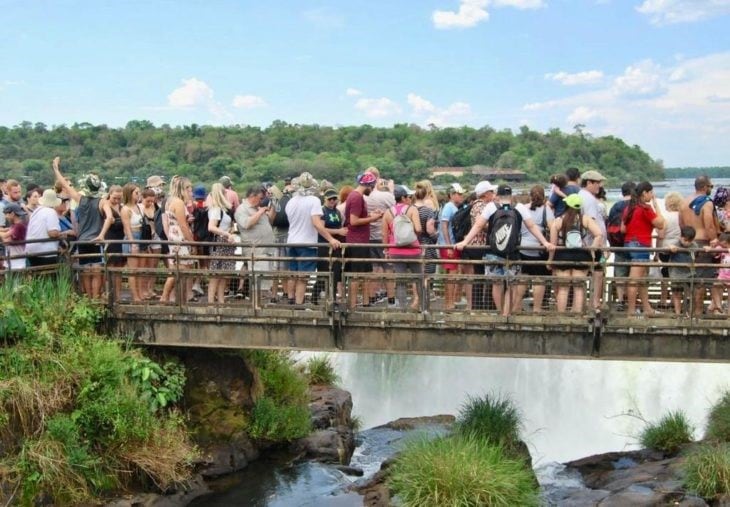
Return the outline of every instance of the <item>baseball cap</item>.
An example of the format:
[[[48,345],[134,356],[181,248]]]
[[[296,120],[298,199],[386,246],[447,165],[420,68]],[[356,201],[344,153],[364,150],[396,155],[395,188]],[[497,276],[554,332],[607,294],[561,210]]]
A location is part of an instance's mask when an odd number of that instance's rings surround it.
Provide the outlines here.
[[[571,194],[567,196],[563,199],[566,205],[567,206],[574,209],[580,209],[582,203],[582,199],[579,194],[575,193],[576,194]]]
[[[358,182],[359,185],[368,186],[375,186],[377,179],[375,175],[371,172],[366,171],[359,177]]]
[[[508,185],[499,185],[497,188],[497,195],[500,196],[511,196],[512,194],[512,188]]]
[[[457,182],[450,185],[449,190],[449,195],[453,193],[464,194],[465,192],[464,188]]]
[[[26,216],[27,212],[20,205],[16,203],[9,203],[4,206],[3,213],[13,213],[18,216]]]
[[[202,200],[206,198],[207,196],[206,190],[204,186],[202,185],[197,185],[193,190],[193,198],[196,200]]]
[[[496,191],[498,187],[491,184],[489,181],[485,180],[479,182],[476,186],[474,191],[477,197],[478,197],[488,192],[492,191]]]
[[[338,197],[338,194],[336,190],[332,188],[330,188],[325,191],[323,196],[325,200]]]
[[[395,200],[397,201],[407,196],[412,195],[412,193],[406,186],[402,185],[397,185],[399,186],[395,186],[393,193]]]
[[[581,175],[581,179],[584,181],[590,180],[591,181],[605,181],[606,179],[601,173],[595,170],[588,170]]]
[[[227,176],[223,176],[219,179],[219,183],[220,183],[226,188],[231,188],[232,184],[231,178]]]

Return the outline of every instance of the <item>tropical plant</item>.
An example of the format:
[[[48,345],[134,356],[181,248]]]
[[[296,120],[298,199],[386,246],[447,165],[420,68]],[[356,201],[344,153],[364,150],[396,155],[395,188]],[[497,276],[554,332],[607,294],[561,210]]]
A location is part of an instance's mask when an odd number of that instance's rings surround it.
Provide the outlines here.
[[[667,453],[676,453],[683,445],[693,441],[694,428],[688,421],[685,414],[681,411],[675,411],[666,415],[656,423],[650,423],[645,427],[640,436],[640,442],[643,447],[658,450]]]
[[[721,398],[710,410],[705,435],[706,439],[723,442],[730,442],[730,391],[725,391]]]
[[[340,377],[335,371],[330,355],[318,355],[307,359],[305,367],[305,371],[310,385],[324,385],[333,386],[340,382]]]
[[[489,394],[479,397],[468,397],[466,402],[461,407],[455,426],[456,431],[463,435],[473,435],[477,438],[483,439],[510,449],[514,448],[519,440],[519,432],[521,424],[519,411],[510,398],[496,394]]]
[[[389,469],[388,484],[403,505],[416,507],[473,506],[521,506],[538,505],[538,490],[531,471],[522,460],[510,456],[498,445],[472,434],[430,440],[420,439],[409,442]]]
[[[684,467],[685,474],[684,483],[687,489],[706,499],[715,499],[730,493],[730,443],[720,443],[713,445],[702,445],[687,457]]]

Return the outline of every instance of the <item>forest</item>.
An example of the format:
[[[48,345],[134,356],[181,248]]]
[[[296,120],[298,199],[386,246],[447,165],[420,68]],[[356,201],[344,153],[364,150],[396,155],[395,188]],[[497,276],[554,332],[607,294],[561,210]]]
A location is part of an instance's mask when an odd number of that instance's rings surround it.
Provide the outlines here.
[[[0,127],[0,176],[45,185],[51,184],[50,162],[55,155],[62,158],[64,172],[76,176],[95,170],[109,183],[142,180],[152,174],[188,176],[193,182],[209,183],[224,175],[230,176],[239,188],[248,183],[277,182],[306,170],[335,184],[352,182],[357,173],[371,165],[378,166],[383,176],[408,184],[429,176],[431,167],[482,166],[525,171],[528,181],[547,183],[551,174],[562,172],[569,166],[597,168],[615,184],[628,178],[658,180],[665,178],[661,160],[654,160],[638,146],[630,146],[616,136],[594,137],[583,131],[582,125],[576,125],[573,132],[567,133],[556,128],[542,133],[523,126],[516,132],[488,127],[424,128],[411,124],[397,124],[392,127],[300,125],[277,121],[264,128],[253,126],[203,126],[195,124],[172,127],[166,124],[157,126],[146,120],[134,120],[119,128],[81,123],[48,127],[42,123],[23,122],[13,127]],[[446,175],[435,178],[435,183],[448,183],[453,177]],[[465,174],[462,183],[474,183],[479,177]]]

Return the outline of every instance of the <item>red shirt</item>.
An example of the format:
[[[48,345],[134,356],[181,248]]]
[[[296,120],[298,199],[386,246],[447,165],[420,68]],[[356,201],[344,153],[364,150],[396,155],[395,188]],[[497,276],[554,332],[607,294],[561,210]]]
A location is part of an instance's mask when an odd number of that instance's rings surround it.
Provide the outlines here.
[[[652,232],[654,228],[652,223],[657,217],[656,212],[649,206],[644,204],[640,204],[635,207],[630,221],[626,223],[625,244],[631,241],[636,241],[642,246],[650,247],[652,244]],[[626,221],[630,206],[626,206],[622,215],[622,220]]]
[[[368,224],[354,226],[350,224],[350,216],[354,215],[360,218],[366,218],[368,215],[367,205],[363,195],[354,189],[347,197],[345,208],[345,224],[348,228],[346,239],[346,243],[369,243],[370,237],[370,225]]]

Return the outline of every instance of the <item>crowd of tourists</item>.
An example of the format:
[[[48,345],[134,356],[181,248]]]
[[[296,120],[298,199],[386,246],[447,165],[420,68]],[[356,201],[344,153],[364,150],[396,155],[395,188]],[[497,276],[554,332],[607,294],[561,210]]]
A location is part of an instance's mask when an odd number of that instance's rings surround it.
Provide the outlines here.
[[[449,310],[465,304],[467,309],[496,311],[506,316],[522,309],[529,290],[531,312],[540,314],[552,298],[558,312],[600,312],[605,306],[603,287],[609,246],[628,248],[612,251],[616,309],[647,316],[661,311],[723,314],[725,287],[730,279],[730,205],[727,188],[714,189],[708,176],[697,176],[692,196],[669,192],[660,207],[650,182],[626,182],[621,186],[622,199],[608,207],[605,196],[605,178],[599,171],[571,168],[552,177],[548,191],[540,184],[519,195],[508,185],[481,181],[468,193],[458,182],[449,186],[441,200],[428,179],[415,183],[413,190],[384,177],[375,166],[365,169],[352,184],[338,188],[305,172],[278,185],[264,182],[250,186],[239,196],[227,175],[209,186],[193,185],[187,177],[173,176],[167,184],[161,176],[150,176],[143,185],[134,182],[107,187],[98,174],[87,174],[75,184],[62,174],[59,157],[52,161],[55,184],[51,189],[29,184],[24,193],[18,180],[0,180],[0,233],[3,271],[57,265],[60,255],[72,254],[79,266],[81,291],[98,300],[110,289],[121,299],[122,277],[106,285],[102,265],[129,268],[127,284],[131,301],[157,300],[166,304],[182,297],[194,301],[206,296],[209,303],[224,303],[231,293],[241,293],[246,288],[242,268],[273,275],[260,281],[260,301],[290,305],[317,304],[330,274],[334,300],[352,307],[385,304],[402,309],[423,310],[425,300],[433,299],[436,272],[454,275],[443,277],[443,308]],[[651,261],[658,261],[662,278],[659,308],[653,307],[648,293]],[[168,270],[159,294],[152,272],[163,262]],[[199,268],[206,276],[176,278],[176,268]],[[350,274],[349,299],[343,302],[342,272]],[[586,309],[586,286],[590,278],[591,296]],[[320,273],[312,289],[311,274]]]

